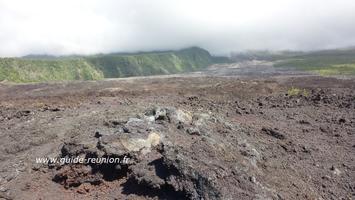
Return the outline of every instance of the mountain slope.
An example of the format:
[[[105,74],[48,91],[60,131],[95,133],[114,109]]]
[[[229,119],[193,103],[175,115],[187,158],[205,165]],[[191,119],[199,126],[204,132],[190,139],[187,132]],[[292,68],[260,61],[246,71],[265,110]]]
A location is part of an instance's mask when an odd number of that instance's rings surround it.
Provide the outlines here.
[[[194,71],[206,67],[212,63],[212,58],[210,54],[205,50],[198,48],[197,47],[176,51],[160,52],[136,54],[122,55],[115,55],[115,54],[95,56],[88,57],[87,60],[93,65],[103,72],[106,78],[111,78],[131,76],[151,75],[158,74],[167,74],[183,72]]]
[[[153,52],[130,54],[106,54],[82,57],[61,57],[48,59],[41,57],[9,58],[0,58],[0,81],[4,80],[14,82],[36,82],[66,80],[94,80],[106,78],[114,78],[134,76],[152,75],[177,73],[195,71],[206,67],[214,63],[214,57],[210,55],[208,51],[197,47],[190,48],[177,51]]]
[[[232,54],[231,59],[236,62],[240,62],[252,60],[261,60],[272,61],[275,63],[274,66],[280,68],[288,68],[300,70],[313,72],[317,74],[324,75],[355,75],[355,48],[345,48],[343,49],[336,49],[313,51],[308,52],[290,51],[281,51],[277,52],[271,51],[250,51]]]
[[[43,82],[47,81],[68,80],[94,80],[101,79],[104,77],[102,72],[98,70],[92,65],[84,59],[69,59],[47,60],[28,59],[10,58],[0,58],[0,81],[4,80],[14,82]]]
[[[296,56],[283,59],[275,63],[275,67],[293,68],[295,69],[309,71],[317,73],[321,75],[355,75],[355,49],[337,49],[333,50],[329,50],[317,51],[306,53]]]

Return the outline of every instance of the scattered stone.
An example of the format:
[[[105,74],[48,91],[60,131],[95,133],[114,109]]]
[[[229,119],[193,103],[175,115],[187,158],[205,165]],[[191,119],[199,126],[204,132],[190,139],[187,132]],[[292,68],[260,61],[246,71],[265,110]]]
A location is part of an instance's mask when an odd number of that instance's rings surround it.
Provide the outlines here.
[[[334,175],[338,175],[338,177],[341,173],[341,171],[337,168],[334,166],[333,166],[330,168],[331,172],[332,170]]]
[[[167,114],[170,121],[170,122],[174,123],[187,124],[191,124],[192,120],[192,117],[190,113],[188,112],[183,111],[179,109],[169,109]]]
[[[323,178],[321,179],[329,181],[331,180],[331,177],[327,175],[321,177]]]
[[[121,125],[122,128],[124,133],[128,133],[139,132],[145,131],[149,126],[149,124],[145,121],[141,119],[135,118],[129,118],[129,119],[126,124]]]
[[[330,128],[327,126],[320,126],[320,131],[324,133],[329,133],[330,132]]]
[[[39,165],[34,165],[32,168],[32,170],[37,171],[42,167]]]
[[[85,194],[86,192],[84,189],[80,188],[77,190],[77,193],[81,194]]]
[[[309,125],[312,124],[308,121],[304,120],[300,120],[299,123],[302,124]]]
[[[145,116],[151,117],[153,116],[155,120],[166,120],[167,118],[167,110],[168,109],[159,107],[155,107],[151,109],[149,109],[145,112]],[[153,121],[152,118],[148,118],[149,121]]]
[[[191,135],[201,135],[199,129],[194,127],[191,127],[187,129],[186,132]]]
[[[28,182],[27,183],[26,182],[22,188],[23,191],[27,191],[31,188],[31,184],[32,183]]]
[[[145,118],[147,121],[154,122],[155,120],[162,121],[167,121],[171,123],[180,124],[178,123],[186,124],[190,124],[192,121],[192,117],[190,113],[188,112],[182,111],[182,110],[171,107],[164,108],[156,107],[154,108],[149,110],[145,112]]]
[[[162,108],[157,108],[155,111],[155,119],[158,120],[166,120],[167,118],[167,114],[166,109]]]
[[[336,133],[335,132],[334,137],[340,137],[342,136],[338,133]]]
[[[52,108],[50,109],[49,110],[49,111],[53,112],[57,112],[62,110],[59,108]]]
[[[198,96],[190,96],[186,98],[190,101],[197,101],[199,99]]]
[[[181,130],[184,129],[184,126],[180,121],[177,126],[177,129]]]
[[[4,187],[0,187],[0,192],[6,192],[10,189]]]
[[[94,136],[95,138],[99,138],[102,137],[102,133],[101,135],[99,131],[96,131]]]
[[[341,124],[342,124],[346,122],[346,119],[345,118],[341,118],[337,121]]]
[[[286,144],[280,144],[280,145],[287,153],[288,149]]]
[[[250,182],[255,183],[256,183],[256,178],[254,176],[250,176],[249,178]]]
[[[30,110],[22,110],[24,111],[20,111],[16,113],[14,117],[19,118],[28,116],[32,113],[31,112]]]
[[[236,112],[236,114],[242,115],[242,113],[237,107]]]
[[[192,121],[193,119],[193,125],[199,127],[197,126],[202,126],[206,125],[206,124],[211,118],[212,117],[208,114],[204,113],[199,113],[201,114],[197,114],[193,115]]]
[[[273,129],[264,127],[262,128],[262,132],[264,132],[266,134],[276,138],[282,140],[286,138],[283,134]]]
[[[307,147],[305,145],[301,145],[302,151],[302,152],[307,153],[311,153],[311,150]]]
[[[121,119],[117,119],[119,120],[111,120],[107,122],[104,122],[104,125],[110,128],[114,128],[124,124],[127,123],[127,120]]]
[[[128,128],[125,126],[123,126],[122,129],[124,133],[129,133],[130,132]]]
[[[279,200],[284,200],[286,198],[282,198],[284,197],[279,193],[278,192],[277,197]]]
[[[80,185],[77,191],[79,194],[85,194],[91,191],[90,190],[91,185],[88,183],[84,183]]]
[[[155,120],[155,116],[146,116],[145,114],[144,119],[145,121],[150,122],[154,122]]]
[[[11,200],[15,199],[10,195],[9,194],[4,192],[0,192],[0,199]]]

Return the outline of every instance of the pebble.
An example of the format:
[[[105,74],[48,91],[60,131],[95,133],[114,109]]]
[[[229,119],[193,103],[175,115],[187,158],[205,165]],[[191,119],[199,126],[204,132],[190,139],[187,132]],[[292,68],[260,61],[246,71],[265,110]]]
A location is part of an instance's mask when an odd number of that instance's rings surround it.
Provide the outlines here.
[[[252,183],[256,183],[256,178],[254,176],[250,176],[249,179]]]
[[[341,173],[341,171],[337,168],[334,166],[332,166],[331,169],[332,170],[334,175],[340,175]]]

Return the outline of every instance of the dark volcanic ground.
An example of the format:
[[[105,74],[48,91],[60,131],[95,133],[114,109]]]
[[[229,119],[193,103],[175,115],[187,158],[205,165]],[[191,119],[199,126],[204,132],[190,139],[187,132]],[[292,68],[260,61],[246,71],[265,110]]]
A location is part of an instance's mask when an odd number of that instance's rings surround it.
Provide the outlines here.
[[[224,76],[236,72],[217,68],[218,73],[211,73],[216,66],[201,74],[144,78],[134,78],[89,82],[8,85],[0,84],[0,198],[7,199],[354,199],[355,193],[355,79],[327,78],[296,73],[270,73],[265,76],[257,72],[247,76]],[[125,156],[130,158],[129,164],[37,164],[36,157],[52,157],[67,158],[78,157],[108,157],[121,158]],[[289,94],[290,88],[300,88],[299,94]]]

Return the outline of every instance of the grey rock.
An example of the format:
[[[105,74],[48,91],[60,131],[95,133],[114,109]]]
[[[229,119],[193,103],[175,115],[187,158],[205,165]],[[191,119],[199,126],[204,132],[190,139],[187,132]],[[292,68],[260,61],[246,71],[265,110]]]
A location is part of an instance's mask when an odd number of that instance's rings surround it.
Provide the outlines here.
[[[200,130],[198,128],[194,127],[191,127],[187,129],[186,132],[191,135],[201,135]]]

